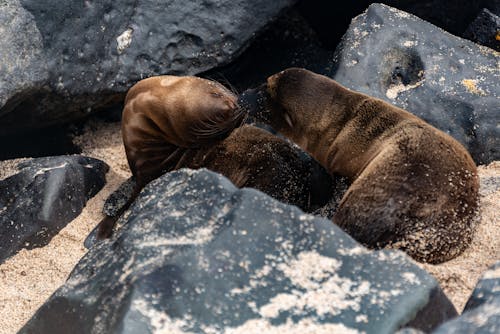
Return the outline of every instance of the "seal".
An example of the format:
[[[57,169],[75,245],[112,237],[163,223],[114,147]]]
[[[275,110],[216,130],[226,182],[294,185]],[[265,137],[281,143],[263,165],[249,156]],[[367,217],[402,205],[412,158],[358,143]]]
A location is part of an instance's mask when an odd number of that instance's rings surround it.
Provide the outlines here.
[[[151,181],[166,172],[179,168],[190,151],[199,147],[215,142],[224,138],[245,119],[245,115],[237,105],[237,96],[217,82],[191,76],[182,77],[165,75],[152,77],[141,80],[129,89],[125,98],[122,119],[121,130],[128,163],[135,181],[134,190],[125,205],[117,212],[117,216],[105,217],[99,224],[97,238],[102,239],[110,236],[118,216],[129,207],[144,186]]]
[[[371,248],[399,248],[420,262],[439,263],[455,258],[470,244],[477,218],[479,184],[476,166],[467,150],[453,138],[410,113],[379,99],[346,88],[330,78],[299,68],[290,68],[269,77],[264,85],[256,89],[244,92],[241,97],[250,113],[259,120],[268,124],[313,156],[330,173],[346,177],[351,182],[333,217],[333,221],[358,241]]]
[[[182,162],[189,150],[205,146],[225,138],[232,130],[243,122],[245,115],[238,106],[236,95],[217,82],[193,76],[182,77],[174,76],[155,76],[140,81],[130,88],[126,96],[122,117],[122,124],[121,128],[126,155],[131,170],[139,186],[143,186],[166,171],[176,169]]]
[[[312,162],[302,158],[298,150],[289,143],[261,129],[249,125],[241,126],[247,115],[239,105],[237,96],[217,82],[197,77],[158,76],[141,80],[128,90],[122,116],[122,134],[126,155],[135,183],[127,201],[110,216],[105,217],[98,225],[97,239],[109,237],[118,218],[132,203],[146,184],[167,172],[182,168],[207,168],[228,177],[237,187],[252,187],[260,190],[281,201],[299,206],[306,211],[313,210],[329,197],[329,193],[316,190],[331,180],[326,172],[323,177],[317,178],[322,173],[315,171]]]

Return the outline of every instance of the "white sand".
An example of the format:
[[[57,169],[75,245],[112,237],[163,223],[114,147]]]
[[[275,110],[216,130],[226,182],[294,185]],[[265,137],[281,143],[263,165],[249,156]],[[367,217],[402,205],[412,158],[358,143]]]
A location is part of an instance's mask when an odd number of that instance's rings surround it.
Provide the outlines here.
[[[82,154],[104,160],[110,167],[110,171],[107,175],[107,184],[97,195],[88,202],[81,215],[65,227],[47,246],[27,251],[23,250],[0,265],[0,318],[2,322],[0,333],[16,333],[52,293],[63,284],[70,272],[86,251],[83,245],[83,240],[102,218],[102,207],[105,200],[130,174],[121,139],[119,123],[107,123],[91,121],[87,124],[85,133],[74,141],[83,149]],[[438,279],[445,292],[460,312],[481,274],[500,257],[500,232],[498,215],[500,204],[500,190],[483,195],[481,199],[482,215],[472,246],[459,257],[441,265],[421,265]],[[500,161],[479,168],[481,177],[500,176]],[[16,172],[14,166],[18,161],[0,161],[0,180]]]

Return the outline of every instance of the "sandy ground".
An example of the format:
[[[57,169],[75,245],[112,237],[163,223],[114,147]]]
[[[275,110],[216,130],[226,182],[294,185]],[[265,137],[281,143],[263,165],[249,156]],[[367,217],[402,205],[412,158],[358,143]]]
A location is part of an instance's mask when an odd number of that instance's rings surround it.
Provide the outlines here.
[[[100,159],[109,164],[111,170],[107,175],[107,185],[93,198],[88,202],[81,215],[71,222],[45,247],[31,250],[23,250],[0,265],[0,333],[16,333],[22,326],[55,290],[62,285],[73,268],[86,251],[82,242],[88,234],[103,217],[101,211],[105,199],[130,175],[121,139],[119,123],[106,123],[95,121],[88,121],[84,134],[74,139],[75,143],[83,149],[82,154]],[[460,313],[481,274],[492,264],[500,258],[500,230],[499,226],[500,198],[500,160],[479,168],[482,182],[489,185],[481,188],[481,219],[471,247],[460,256],[446,263],[439,265],[418,264],[436,277],[447,295]],[[14,168],[18,160],[0,162],[0,180],[15,172]]]

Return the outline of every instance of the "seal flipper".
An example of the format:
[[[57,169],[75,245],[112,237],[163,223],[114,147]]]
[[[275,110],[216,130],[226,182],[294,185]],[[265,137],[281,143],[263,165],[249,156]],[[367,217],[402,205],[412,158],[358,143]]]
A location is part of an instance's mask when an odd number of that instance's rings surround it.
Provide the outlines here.
[[[113,192],[106,200],[103,208],[103,212],[105,216],[86,238],[83,245],[88,249],[94,244],[99,241],[111,237],[115,225],[120,217],[131,205],[135,200],[142,189],[143,186],[137,183],[136,178],[132,176],[120,185],[118,189]]]

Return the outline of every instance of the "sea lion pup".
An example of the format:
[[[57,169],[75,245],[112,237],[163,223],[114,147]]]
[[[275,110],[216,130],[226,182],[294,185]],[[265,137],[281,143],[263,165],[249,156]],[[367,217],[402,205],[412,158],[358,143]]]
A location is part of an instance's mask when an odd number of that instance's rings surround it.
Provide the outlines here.
[[[440,263],[456,257],[470,244],[477,216],[479,183],[476,166],[466,149],[453,138],[408,112],[379,99],[347,89],[330,78],[300,68],[290,68],[268,78],[266,83],[258,89],[245,92],[242,97],[253,115],[296,143],[312,156],[332,174],[337,174],[347,177],[352,183],[344,195],[332,220],[361,243],[373,248],[389,247],[401,249],[418,261],[433,263]]]
[[[109,237],[118,218],[132,203],[145,185],[166,172],[185,167],[194,169],[207,168],[225,175],[238,187],[254,187],[282,201],[300,206],[304,210],[311,208],[324,199],[314,197],[320,184],[325,182],[325,178],[314,181],[311,174],[311,161],[301,160],[297,149],[284,141],[256,127],[246,126],[233,130],[244,122],[246,115],[240,107],[236,96],[219,83],[197,77],[157,76],[139,81],[127,93],[122,118],[122,134],[127,159],[135,181],[132,193],[125,204],[110,216],[105,217],[98,226],[97,239]]]

